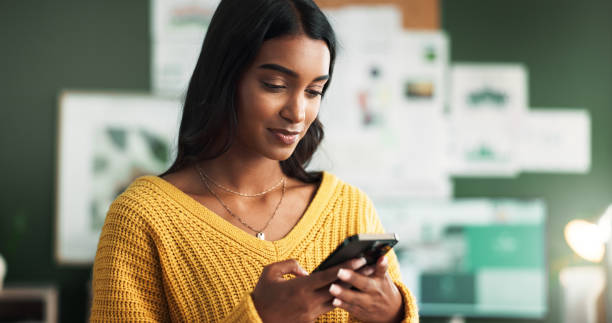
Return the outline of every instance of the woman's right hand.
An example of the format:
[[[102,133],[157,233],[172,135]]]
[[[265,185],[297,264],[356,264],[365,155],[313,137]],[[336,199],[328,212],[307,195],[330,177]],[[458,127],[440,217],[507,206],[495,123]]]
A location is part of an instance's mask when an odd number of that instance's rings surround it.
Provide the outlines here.
[[[331,303],[333,297],[328,290],[330,284],[338,280],[337,273],[340,268],[349,268],[355,271],[366,263],[365,258],[357,258],[331,268],[308,275],[306,271],[300,267],[297,261],[292,259],[271,264],[265,267],[251,296],[258,313],[264,323],[288,322],[297,323],[306,322],[313,322],[317,317],[334,309]],[[292,274],[297,277],[288,280],[283,277],[287,274]]]

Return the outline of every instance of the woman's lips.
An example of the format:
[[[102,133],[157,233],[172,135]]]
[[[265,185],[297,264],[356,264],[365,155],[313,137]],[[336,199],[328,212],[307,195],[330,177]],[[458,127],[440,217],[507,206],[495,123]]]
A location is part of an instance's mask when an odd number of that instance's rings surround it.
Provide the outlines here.
[[[269,129],[275,138],[280,142],[286,145],[290,145],[295,143],[298,140],[300,132],[290,131],[282,129]]]

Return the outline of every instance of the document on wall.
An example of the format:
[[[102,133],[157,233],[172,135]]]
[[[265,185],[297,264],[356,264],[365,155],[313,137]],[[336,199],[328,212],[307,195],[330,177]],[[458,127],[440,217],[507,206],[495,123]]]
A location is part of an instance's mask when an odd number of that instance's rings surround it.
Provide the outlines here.
[[[391,61],[394,65],[394,69],[399,88],[397,92],[399,96],[398,100],[402,106],[408,109],[422,108],[438,110],[442,114],[448,102],[447,87],[449,72],[449,40],[447,35],[442,32],[425,31],[419,32],[411,31],[399,33],[394,42],[393,55],[395,56]]]
[[[192,75],[199,56],[202,44],[194,41],[176,40],[170,40],[170,38],[156,39],[152,43],[151,76],[152,80],[152,89],[154,93],[174,97],[181,97],[186,93],[191,75]]]
[[[362,125],[362,129],[343,134],[337,129],[350,129],[354,127],[343,124],[348,120],[331,120],[327,118],[321,119],[326,131],[325,138],[311,165],[311,169],[322,169],[331,171],[344,180],[358,186],[371,196],[395,196],[399,195],[423,198],[428,197],[452,197],[452,183],[445,168],[444,152],[446,136],[444,119],[431,110],[419,110],[398,112],[395,118],[403,120],[401,122],[389,121],[384,127],[378,128],[374,125]],[[329,107],[329,111],[336,107]]]
[[[521,168],[526,172],[585,173],[590,170],[591,162],[591,122],[589,112],[583,109],[536,109],[530,111],[525,120],[522,129],[520,152],[520,160]]]
[[[388,5],[377,5],[373,6],[345,6],[338,9],[324,10],[325,13],[335,31],[339,47],[339,56],[345,56],[343,55],[378,53],[390,50],[393,46],[393,42],[396,34],[402,31],[402,15],[400,11],[396,6]]]
[[[527,70],[522,64],[456,64],[451,67],[451,92],[449,129],[448,161],[451,174],[459,176],[494,176],[511,177],[517,175],[520,170],[518,145],[522,120],[527,112],[528,101]]]
[[[200,53],[205,35],[215,10],[220,1],[216,0],[153,0],[151,4],[151,30],[152,50],[151,69],[153,93],[176,97],[183,95],[186,91],[188,83]]]
[[[443,103],[445,98],[444,81],[448,65],[448,42],[445,34],[437,32],[406,32],[401,29],[401,15],[395,7],[375,6],[332,10],[328,14],[336,31],[341,46],[336,62],[332,83],[323,101],[319,115],[326,132],[325,138],[309,169],[323,169],[331,171],[344,180],[358,186],[371,196],[411,196],[416,198],[452,196],[452,183],[445,168],[446,129],[443,114]]]
[[[528,108],[528,78],[526,66],[519,64],[458,63],[451,66],[451,114],[456,115],[523,115]]]

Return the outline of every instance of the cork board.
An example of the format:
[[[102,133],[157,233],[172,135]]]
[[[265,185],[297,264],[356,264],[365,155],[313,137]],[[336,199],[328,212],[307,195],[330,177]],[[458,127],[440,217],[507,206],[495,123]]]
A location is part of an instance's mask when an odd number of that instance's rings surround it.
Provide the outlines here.
[[[403,27],[407,29],[432,30],[436,30],[440,28],[440,19],[439,0],[314,0],[322,8],[336,8],[348,5],[385,5],[390,4],[395,5],[401,10],[403,17]]]

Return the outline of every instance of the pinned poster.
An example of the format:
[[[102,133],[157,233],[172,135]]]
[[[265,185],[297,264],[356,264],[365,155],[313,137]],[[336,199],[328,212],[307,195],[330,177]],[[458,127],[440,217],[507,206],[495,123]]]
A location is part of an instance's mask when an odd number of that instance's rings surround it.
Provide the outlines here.
[[[493,115],[504,116],[524,114],[528,107],[528,79],[527,70],[523,64],[473,64],[462,63],[451,66],[451,114],[456,115]]]
[[[377,5],[375,6],[346,6],[339,9],[328,9],[324,11],[334,29],[340,48],[340,55],[349,55],[356,53],[367,55],[370,54],[376,54],[389,51],[392,47],[397,33],[402,32],[402,15],[400,10],[396,6],[388,5]]]
[[[488,177],[515,177],[520,171],[520,166],[518,156],[519,141],[517,137],[520,133],[520,121],[511,122],[499,116],[482,116],[460,117],[455,116],[448,119],[448,123],[447,160],[450,173],[457,176]]]
[[[152,86],[154,93],[169,96],[178,97],[185,93],[191,76],[200,53],[205,35],[215,10],[221,0],[153,0],[151,4],[151,25],[152,55],[151,64]]]
[[[448,161],[451,174],[458,176],[489,176],[512,177],[520,173],[519,152],[519,144],[520,126],[527,111],[528,98],[527,73],[526,68],[520,64],[456,64],[451,67],[451,93],[449,127]]]
[[[151,4],[151,37],[154,39],[160,37],[170,37],[176,40],[196,41],[201,43],[216,8],[221,0],[153,0]]]
[[[449,40],[447,35],[442,32],[424,31],[420,32],[410,31],[399,34],[394,42],[394,48],[393,53],[395,57],[392,61],[395,66],[396,76],[399,83],[398,100],[403,107],[410,108],[425,108],[438,110],[442,113],[447,103],[447,85],[449,65]]]
[[[152,53],[151,66],[152,88],[154,93],[174,97],[179,97],[186,93],[189,81],[197,62],[202,44],[197,42],[181,41],[176,41],[165,38],[152,41],[153,50]]]
[[[371,196],[409,196],[415,198],[437,197],[442,198],[452,196],[453,188],[445,167],[444,156],[445,125],[442,117],[431,110],[419,109],[402,113],[404,128],[398,127],[399,123],[390,122],[379,128],[366,128],[360,131],[353,131],[342,136],[334,129],[347,120],[321,120],[326,130],[326,135],[309,168],[313,170],[327,170],[362,189]]]
[[[583,109],[537,109],[529,112],[523,123],[520,150],[520,162],[522,170],[528,172],[586,173],[590,170],[591,162],[591,122],[589,112]]]
[[[322,146],[313,159],[310,169],[323,169],[332,171],[341,178],[359,187],[371,196],[447,197],[452,196],[452,183],[449,179],[446,167],[445,141],[446,130],[443,112],[443,103],[447,97],[444,85],[448,68],[448,37],[441,32],[407,32],[401,28],[401,14],[395,6],[361,6],[326,11],[336,31],[340,46],[332,83],[322,103],[319,116],[325,127],[326,135]]]

